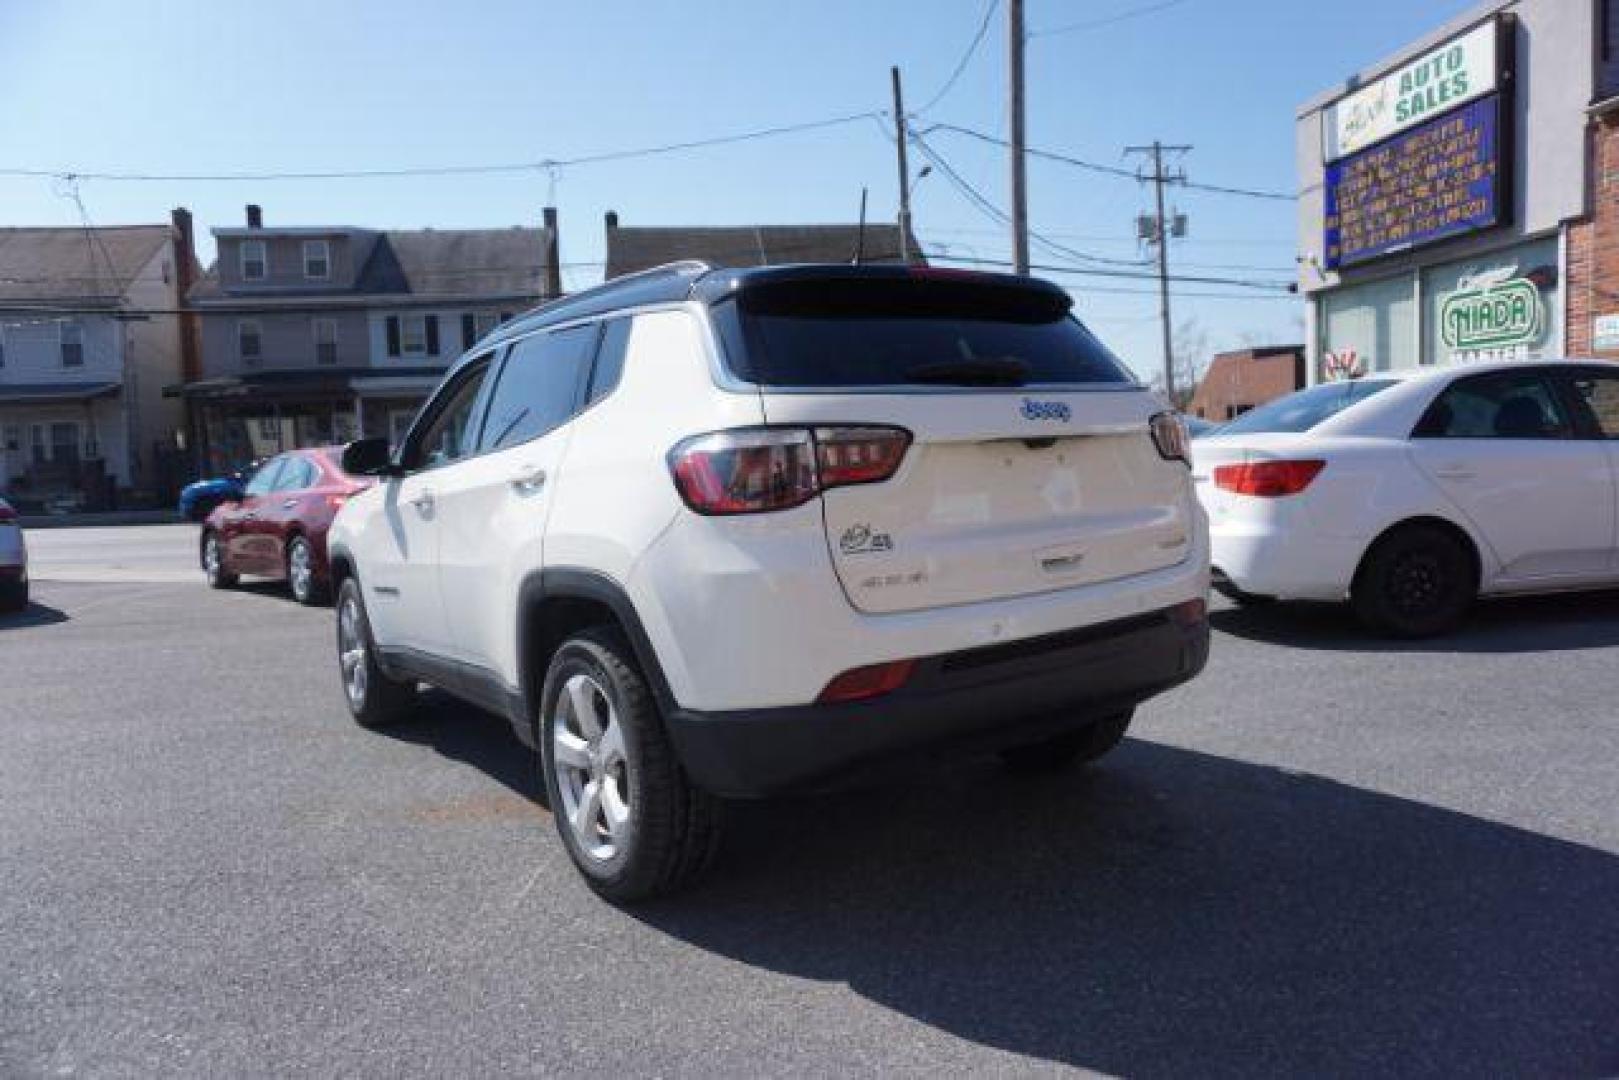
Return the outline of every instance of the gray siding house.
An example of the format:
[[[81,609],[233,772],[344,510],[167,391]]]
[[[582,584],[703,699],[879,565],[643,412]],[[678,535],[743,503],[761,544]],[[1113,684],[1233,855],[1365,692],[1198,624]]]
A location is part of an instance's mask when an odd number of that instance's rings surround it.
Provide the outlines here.
[[[848,263],[858,255],[866,263],[900,263],[900,234],[897,225],[880,223],[852,224],[772,225],[721,227],[623,227],[616,212],[605,214],[606,262],[605,277],[609,279],[676,261],[694,259],[725,267],[745,267],[807,263]],[[909,237],[910,263],[923,266],[927,262],[914,236]]]
[[[170,223],[102,228],[0,228],[0,492],[23,509],[105,508],[137,494],[166,499],[182,471],[183,417],[179,404],[164,397],[162,388],[185,377],[187,349],[179,310],[186,285],[196,277],[189,213],[177,208]]]
[[[200,320],[201,364],[197,378],[172,389],[191,403],[199,470],[215,473],[293,447],[345,442],[362,434],[397,439],[449,363],[500,322],[561,293],[554,210],[546,208],[543,228],[396,231],[346,227],[265,227],[259,207],[249,205],[245,227],[214,229],[218,258],[188,296]]]

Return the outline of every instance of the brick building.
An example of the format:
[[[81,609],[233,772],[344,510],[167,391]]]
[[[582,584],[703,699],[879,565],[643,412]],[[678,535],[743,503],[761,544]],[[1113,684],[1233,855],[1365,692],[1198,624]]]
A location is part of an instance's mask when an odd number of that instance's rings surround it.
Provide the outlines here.
[[[1257,406],[1301,388],[1305,385],[1305,347],[1301,344],[1249,348],[1220,353],[1215,356],[1201,378],[1187,408],[1188,413],[1200,418],[1223,423]]]
[[[1311,383],[1345,370],[1371,372],[1477,360],[1597,355],[1619,358],[1619,0],[1490,0],[1303,106],[1297,114],[1300,291],[1307,297],[1306,374]]]

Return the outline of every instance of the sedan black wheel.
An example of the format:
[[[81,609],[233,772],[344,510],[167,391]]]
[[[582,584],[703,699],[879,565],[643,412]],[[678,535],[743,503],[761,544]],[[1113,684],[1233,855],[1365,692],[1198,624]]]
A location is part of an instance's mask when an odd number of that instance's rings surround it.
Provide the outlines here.
[[[1398,530],[1381,539],[1364,558],[1350,594],[1357,616],[1372,630],[1399,638],[1421,638],[1443,633],[1457,626],[1476,599],[1477,578],[1470,552],[1459,540],[1443,529],[1426,525],[1413,525]]]

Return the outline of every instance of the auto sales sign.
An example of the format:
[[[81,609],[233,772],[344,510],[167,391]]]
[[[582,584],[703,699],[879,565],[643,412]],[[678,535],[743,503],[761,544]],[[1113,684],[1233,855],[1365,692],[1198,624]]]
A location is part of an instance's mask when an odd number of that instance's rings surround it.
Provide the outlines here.
[[[1330,105],[1325,112],[1323,128],[1323,158],[1328,163],[1382,141],[1416,124],[1495,91],[1500,83],[1499,50],[1501,39],[1497,20],[1491,20],[1436,48]]]

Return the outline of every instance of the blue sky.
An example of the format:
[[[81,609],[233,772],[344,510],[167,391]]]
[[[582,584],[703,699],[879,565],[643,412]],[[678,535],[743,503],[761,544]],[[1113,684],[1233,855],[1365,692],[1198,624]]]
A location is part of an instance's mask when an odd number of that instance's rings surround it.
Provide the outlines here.
[[[911,111],[942,87],[980,23],[988,0],[766,0],[434,3],[414,2],[0,0],[0,168],[173,173],[368,169],[564,159],[889,108],[888,66],[901,65]],[[1063,34],[1040,32],[1163,5],[1163,0],[1027,0],[1029,145],[1109,165],[1127,165],[1122,147],[1155,139],[1196,146],[1183,163],[1193,181],[1292,192],[1294,107],[1471,6],[1469,0],[1369,0],[1328,4],[1290,0],[1183,0],[1132,18]],[[542,172],[473,177],[228,182],[83,180],[78,191],[94,224],[160,221],[174,204],[191,207],[200,229],[241,224],[243,203],[262,203],[268,224],[443,228],[535,224],[550,197],[559,205],[567,283],[578,288],[600,277],[603,211],[616,208],[626,225],[713,225],[854,220],[861,185],[868,186],[871,218],[892,218],[897,188],[892,144],[870,120],[809,132],[676,154]],[[1190,217],[1190,237],[1170,249],[1181,272],[1269,280],[1291,278],[1295,243],[1292,205],[1178,189],[1172,202]],[[1151,195],[1137,183],[1038,160],[1030,162],[1030,222],[1046,236],[1080,252],[1116,259],[1137,257],[1133,221]],[[1302,337],[1298,300],[1230,300],[1231,287],[1179,285],[1174,310],[1213,348]],[[1159,365],[1156,297],[1149,282],[1066,278],[1084,318],[1142,373]],[[1004,260],[1006,233],[935,172],[915,191],[915,225],[930,253]],[[1005,8],[959,80],[918,124],[945,122],[1004,136]],[[79,224],[78,208],[50,178],[0,177],[0,225]],[[1005,152],[938,130],[928,143],[993,204],[1007,205]],[[1035,249],[1035,261],[1074,261]]]

